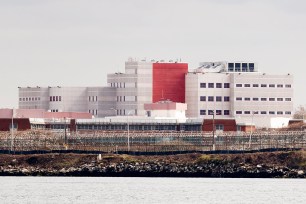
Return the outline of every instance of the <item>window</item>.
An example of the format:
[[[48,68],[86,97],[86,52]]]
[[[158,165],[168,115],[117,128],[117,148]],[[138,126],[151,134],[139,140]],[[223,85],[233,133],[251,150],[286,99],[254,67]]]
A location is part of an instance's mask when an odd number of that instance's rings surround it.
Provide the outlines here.
[[[265,111],[261,111],[261,115],[262,113],[263,115],[268,113]]]
[[[220,96],[216,96],[216,101],[221,102],[222,101],[222,97]]]
[[[259,85],[257,84],[253,84],[253,87],[259,87]]]
[[[242,111],[236,111],[236,114],[242,114]]]
[[[274,115],[275,113],[275,111],[269,111],[270,116],[271,115]]]
[[[282,115],[283,113],[283,111],[277,111],[277,115]]]
[[[247,72],[247,63],[242,63],[242,72]]]
[[[250,114],[250,111],[244,111],[244,114]]]
[[[244,87],[251,87],[250,84],[244,84]]]
[[[234,63],[228,63],[228,71],[233,71],[234,69]]]
[[[214,83],[208,83],[208,88],[214,88]]]
[[[287,115],[291,115],[291,111],[286,111],[285,114]]]
[[[216,83],[216,88],[222,88],[222,83]]]
[[[214,101],[214,97],[212,96],[208,96],[208,101]]]
[[[19,101],[22,101],[22,98],[19,98]]]
[[[287,88],[291,88],[291,84],[286,84],[285,87]]]
[[[242,84],[236,84],[236,87],[242,87]]]
[[[216,115],[222,115],[222,110],[216,110]]]
[[[269,98],[269,101],[275,101],[275,98]]]
[[[230,88],[230,83],[224,83],[224,88]]]
[[[50,96],[50,101],[52,101],[52,96]]]
[[[230,111],[229,113],[229,110],[224,110],[224,115],[229,115]]]
[[[206,96],[200,96],[200,101],[206,101]]]
[[[56,101],[58,101],[58,96],[56,96]]]
[[[228,96],[224,96],[224,101],[228,101],[226,102],[230,101],[230,97]]]
[[[250,101],[250,98],[246,97],[248,98],[243,99],[246,101]]]
[[[200,110],[200,115],[206,115],[206,110]]]
[[[291,98],[285,98],[285,101],[291,101]]]
[[[215,130],[222,131],[224,130],[224,125],[222,124],[216,124],[215,126]]]
[[[275,88],[275,84],[269,84],[270,89],[271,88]]]
[[[277,98],[277,101],[283,101],[283,98]]]
[[[59,96],[59,101],[61,101],[61,96]]]
[[[214,115],[214,111],[212,110],[208,110],[208,115]]]
[[[261,101],[267,101],[267,98],[261,98]]]
[[[260,99],[258,98],[253,98],[253,101],[258,101]]]
[[[206,83],[200,83],[200,88],[206,88]]]
[[[255,68],[254,63],[249,63],[249,68],[250,72],[254,72],[254,66]]]
[[[277,88],[283,88],[283,84],[277,84]]]
[[[31,101],[31,98],[29,98],[29,101]]]
[[[235,63],[235,72],[240,72],[241,70],[240,71],[241,64],[239,63]]]
[[[236,97],[236,101],[242,101],[242,97]]]
[[[261,84],[261,87],[267,87],[267,84]]]

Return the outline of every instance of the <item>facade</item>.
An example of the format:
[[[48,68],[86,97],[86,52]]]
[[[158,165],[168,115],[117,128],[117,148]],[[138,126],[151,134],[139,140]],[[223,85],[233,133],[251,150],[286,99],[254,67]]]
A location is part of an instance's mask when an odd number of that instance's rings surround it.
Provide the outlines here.
[[[251,62],[201,62],[199,68],[188,72],[188,63],[157,61],[153,60],[149,61],[144,60],[140,61],[129,59],[125,64],[125,72],[108,74],[107,79],[108,87],[19,87],[19,109],[43,109],[50,112],[87,112],[98,118],[110,116],[134,116],[149,117],[145,105],[163,101],[168,101],[187,104],[186,117],[190,118],[211,119],[214,114],[216,119],[227,119],[234,118],[238,124],[250,124],[259,127],[280,127],[287,124],[292,115],[293,109],[293,76],[289,74],[283,75],[271,75],[259,72],[257,63]]]
[[[285,121],[292,116],[293,106],[293,78],[291,74],[281,75],[270,75],[258,72],[255,63],[236,63],[225,63],[217,69],[212,66],[203,67],[190,72],[186,76],[186,103],[188,104],[187,117],[198,118],[211,119],[213,114],[219,119],[226,118],[235,118],[238,123],[246,122],[255,124],[260,127],[272,127],[274,118]],[[227,67],[233,64],[234,69]],[[246,67],[244,71],[242,73],[242,67]],[[234,68],[240,67],[239,71]],[[255,67],[250,70],[249,67]]]
[[[125,64],[125,73],[108,74],[108,86],[116,88],[116,108],[115,106],[116,115],[130,115],[145,116],[147,113],[144,108],[144,104],[157,102],[164,100],[168,100],[175,102],[185,103],[185,75],[188,71],[188,63],[156,61],[153,60],[149,62],[143,61],[134,61],[133,59],[129,59]]]
[[[115,94],[115,88],[107,87],[62,87],[58,86],[56,87],[19,87],[19,109],[42,109],[51,112],[87,112],[91,114],[96,117],[101,117],[108,116],[114,114],[111,108],[114,108]]]

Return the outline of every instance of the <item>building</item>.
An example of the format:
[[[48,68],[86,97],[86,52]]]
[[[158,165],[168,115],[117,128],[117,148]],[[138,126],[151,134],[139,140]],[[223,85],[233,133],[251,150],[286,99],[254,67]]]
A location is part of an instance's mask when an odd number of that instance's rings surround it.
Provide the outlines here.
[[[186,75],[186,102],[188,105],[186,116],[190,118],[198,118],[211,119],[213,114],[220,119],[231,118],[235,118],[239,124],[247,122],[254,124],[259,127],[273,127],[276,122],[275,118],[283,123],[287,124],[292,115],[293,107],[293,76],[289,74],[281,75],[271,75],[258,72],[256,63],[248,62],[213,62],[209,63],[201,63],[199,68],[191,72]]]
[[[213,114],[218,119],[234,119],[239,124],[248,124],[248,126],[267,127],[267,128],[286,126],[293,113],[293,76],[289,74],[279,75],[272,75],[259,72],[257,63],[251,62],[201,62],[199,68],[188,72],[188,64],[179,62],[147,60],[137,61],[130,58],[125,64],[125,73],[119,72],[107,75],[107,87],[19,87],[19,109],[43,109],[50,112],[87,112],[98,118],[110,116],[135,116],[148,117],[151,113],[146,110],[145,105],[163,101],[171,101],[175,103],[187,103],[186,118],[211,119]]]
[[[147,113],[144,108],[144,104],[153,103],[164,100],[168,100],[175,102],[185,103],[185,75],[188,71],[188,63],[157,61],[153,60],[149,62],[144,61],[136,61],[130,58],[125,64],[125,73],[108,74],[107,79],[109,87],[116,87],[116,108],[115,106],[116,115],[132,115],[145,116]]]

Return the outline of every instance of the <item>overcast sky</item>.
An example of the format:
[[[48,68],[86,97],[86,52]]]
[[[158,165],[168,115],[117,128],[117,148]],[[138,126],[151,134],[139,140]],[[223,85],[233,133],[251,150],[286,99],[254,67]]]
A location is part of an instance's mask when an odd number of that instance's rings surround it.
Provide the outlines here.
[[[306,1],[300,0],[148,0],[0,0],[0,100],[0,108],[18,107],[18,86],[106,86],[106,74],[124,70],[124,62],[130,57],[141,59],[181,59],[189,64],[189,69],[196,68],[201,61],[229,61],[233,60],[258,62],[260,71],[267,73],[294,74],[295,106],[306,104],[306,96],[305,92],[306,84]]]

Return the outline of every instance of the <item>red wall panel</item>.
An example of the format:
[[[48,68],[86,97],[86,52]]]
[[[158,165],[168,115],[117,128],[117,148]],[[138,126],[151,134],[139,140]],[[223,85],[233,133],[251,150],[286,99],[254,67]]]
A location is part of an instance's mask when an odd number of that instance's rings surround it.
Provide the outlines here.
[[[186,63],[153,63],[153,103],[163,100],[169,99],[170,100],[174,102],[178,102],[185,103],[185,75],[188,71],[188,64]]]

